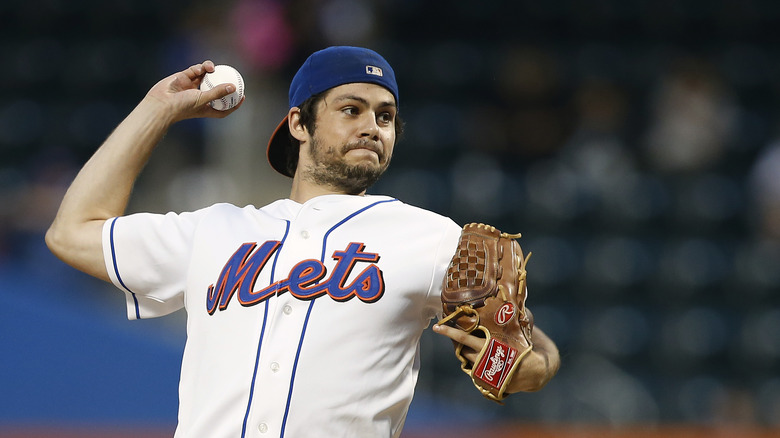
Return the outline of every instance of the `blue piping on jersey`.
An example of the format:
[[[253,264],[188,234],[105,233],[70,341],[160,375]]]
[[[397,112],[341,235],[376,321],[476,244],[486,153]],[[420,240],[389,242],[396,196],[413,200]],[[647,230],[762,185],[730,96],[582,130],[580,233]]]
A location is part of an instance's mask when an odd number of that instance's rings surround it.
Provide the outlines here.
[[[303,326],[293,367],[289,391],[281,428],[280,438],[284,437],[285,428],[290,408],[297,367],[310,315],[316,300],[311,300]],[[320,262],[324,263],[328,237],[334,230],[359,214],[382,203],[399,201],[396,199],[390,199],[378,201],[360,209],[347,216],[328,230],[323,237],[322,251],[321,255]]]
[[[294,362],[292,372],[286,405],[281,427],[280,438],[284,437],[286,426],[286,422],[288,417],[291,400],[297,368],[298,363],[309,319],[315,300],[312,300],[309,305],[303,326]]]
[[[320,261],[324,263],[327,240],[331,232],[352,218],[361,213],[379,204],[390,202],[394,202],[399,201],[396,199],[390,199],[388,200],[378,201],[352,213],[336,224],[330,229],[326,232],[323,239],[323,243],[321,257]]]
[[[261,349],[263,342],[265,331],[268,314],[269,304],[270,300],[266,300],[265,305],[263,322],[262,326],[256,354],[256,360],[250,387],[248,401],[244,419],[243,421],[241,437],[244,438],[246,434],[246,430],[249,414],[253,399],[254,389],[256,381],[257,371],[259,367],[259,362]],[[272,266],[270,281],[272,285],[274,282],[274,278],[276,265],[282,245],[283,246],[289,231],[290,226],[290,222],[286,220],[286,229],[284,234],[280,243],[280,250],[276,252]]]
[[[118,217],[112,220],[110,230],[110,244],[112,260],[114,271],[117,278],[122,287],[130,293],[134,301],[136,319],[141,319],[140,314],[140,307],[135,293],[133,292],[126,286],[119,273],[115,250],[114,237],[114,227]]]

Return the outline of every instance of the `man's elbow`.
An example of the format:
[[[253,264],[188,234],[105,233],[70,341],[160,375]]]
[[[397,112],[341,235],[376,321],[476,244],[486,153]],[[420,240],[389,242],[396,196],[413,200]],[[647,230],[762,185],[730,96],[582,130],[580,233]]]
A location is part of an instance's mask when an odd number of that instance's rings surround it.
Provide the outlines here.
[[[45,243],[49,250],[56,256],[61,259],[63,259],[63,255],[65,245],[63,243],[63,239],[56,224],[52,224],[46,232],[44,237]]]
[[[49,251],[62,261],[69,265],[78,269],[79,267],[77,262],[78,258],[78,250],[77,243],[72,236],[70,238],[68,233],[60,227],[55,222],[47,230],[44,237],[45,243]]]
[[[97,222],[88,223],[78,229],[63,227],[55,221],[45,233],[44,239],[48,248],[54,255],[65,263],[76,269],[103,280],[110,281],[103,260],[101,236],[101,224]]]

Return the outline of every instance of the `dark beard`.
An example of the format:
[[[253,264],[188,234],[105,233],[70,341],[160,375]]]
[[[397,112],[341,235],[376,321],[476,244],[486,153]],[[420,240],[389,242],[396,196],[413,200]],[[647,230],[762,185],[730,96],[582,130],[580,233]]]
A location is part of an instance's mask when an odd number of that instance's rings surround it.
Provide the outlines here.
[[[342,160],[327,159],[334,154],[327,154],[316,152],[321,150],[318,141],[312,140],[312,156],[314,164],[307,169],[307,173],[316,184],[328,186],[347,194],[357,195],[361,193],[378,181],[390,162],[385,163],[378,168],[368,165],[357,165],[351,166]],[[343,145],[341,152],[343,154],[352,149],[359,147],[359,143]],[[380,165],[385,157],[380,153]]]

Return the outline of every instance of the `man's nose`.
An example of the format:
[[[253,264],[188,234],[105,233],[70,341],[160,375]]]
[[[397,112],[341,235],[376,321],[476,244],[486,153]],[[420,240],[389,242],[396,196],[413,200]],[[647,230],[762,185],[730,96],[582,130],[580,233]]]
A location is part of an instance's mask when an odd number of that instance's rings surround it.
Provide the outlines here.
[[[366,137],[374,140],[378,140],[379,136],[379,127],[376,120],[376,115],[372,113],[366,113],[362,121],[360,128],[360,138]]]

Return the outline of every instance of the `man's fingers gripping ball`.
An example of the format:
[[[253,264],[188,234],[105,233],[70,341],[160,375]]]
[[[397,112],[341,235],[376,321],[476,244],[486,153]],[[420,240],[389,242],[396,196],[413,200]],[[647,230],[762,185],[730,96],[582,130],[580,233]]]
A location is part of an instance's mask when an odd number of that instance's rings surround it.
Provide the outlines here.
[[[188,80],[192,82],[198,81],[207,73],[213,70],[214,66],[212,61],[205,61],[200,64],[195,64],[186,69],[181,72],[186,78]]]
[[[201,82],[199,88],[203,93],[202,97],[210,100],[209,104],[215,109],[221,111],[227,111],[237,106],[243,100],[245,93],[245,87],[243,78],[239,72],[233,67],[226,65],[216,65],[213,71],[206,73]],[[226,95],[220,95],[222,90],[214,90],[219,86],[224,84],[232,84],[234,90]],[[219,91],[217,94],[211,91]]]

